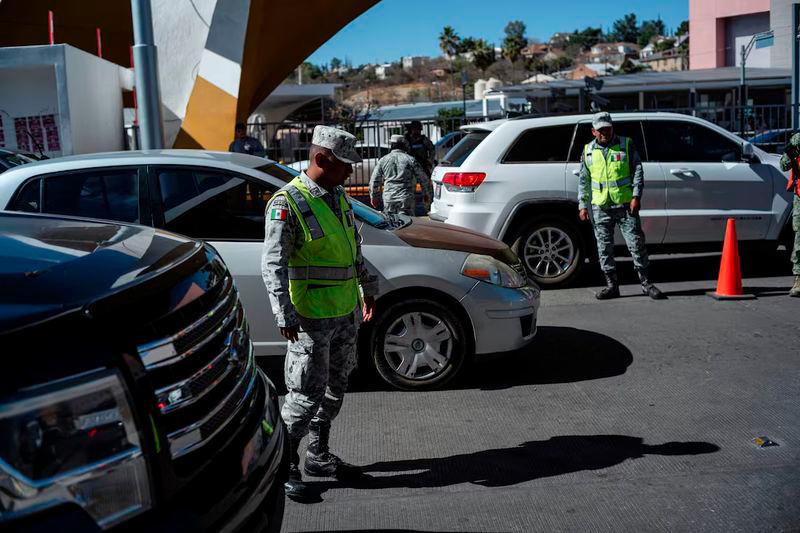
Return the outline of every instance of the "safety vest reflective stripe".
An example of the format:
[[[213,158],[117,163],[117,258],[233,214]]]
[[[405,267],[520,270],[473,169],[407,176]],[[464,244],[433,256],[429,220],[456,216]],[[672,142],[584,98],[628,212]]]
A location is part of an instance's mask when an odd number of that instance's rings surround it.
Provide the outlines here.
[[[353,278],[356,270],[352,267],[328,267],[308,266],[306,267],[289,267],[288,271],[290,280],[320,280],[343,281],[348,280]]]
[[[312,240],[318,239],[324,237],[324,232],[312,210],[305,198],[295,186],[291,184],[285,189],[294,201],[298,209],[299,209],[310,232]]]
[[[632,181],[631,177],[626,177],[616,180],[609,180],[605,183],[599,182],[592,182],[592,189],[601,190],[605,184],[608,188],[615,187],[619,188],[625,186],[631,185]]]

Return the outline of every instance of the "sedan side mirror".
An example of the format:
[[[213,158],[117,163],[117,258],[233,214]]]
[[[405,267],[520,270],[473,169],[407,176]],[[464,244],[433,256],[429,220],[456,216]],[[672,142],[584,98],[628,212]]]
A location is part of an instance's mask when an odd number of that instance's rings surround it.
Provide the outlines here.
[[[742,160],[749,162],[757,162],[758,160],[755,154],[753,145],[750,142],[744,141],[742,147]]]

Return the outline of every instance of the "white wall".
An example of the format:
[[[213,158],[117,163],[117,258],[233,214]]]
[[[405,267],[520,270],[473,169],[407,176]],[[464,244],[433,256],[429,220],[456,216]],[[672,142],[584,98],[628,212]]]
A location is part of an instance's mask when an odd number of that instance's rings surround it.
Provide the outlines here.
[[[66,86],[69,109],[71,135],[74,154],[90,153],[120,150],[124,149],[123,128],[122,93],[118,66],[75,48],[67,46],[65,52]]]
[[[14,118],[37,117],[44,115],[56,115],[57,127],[59,114],[55,67],[51,65],[47,66],[0,68],[0,116],[2,120],[4,141],[0,146],[12,149],[28,149],[28,146],[18,146]],[[46,140],[42,148],[45,154],[51,157],[62,156],[61,151],[48,151]]]

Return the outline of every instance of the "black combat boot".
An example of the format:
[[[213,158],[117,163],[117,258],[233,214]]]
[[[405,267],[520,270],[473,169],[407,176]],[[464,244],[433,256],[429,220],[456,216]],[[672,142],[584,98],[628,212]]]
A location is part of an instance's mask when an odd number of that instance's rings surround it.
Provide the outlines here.
[[[640,280],[643,294],[648,295],[652,299],[657,300],[666,299],[666,296],[654,285],[649,281],[648,275],[646,271],[642,270],[637,272]]]
[[[615,271],[610,273],[604,273],[606,281],[606,286],[595,294],[597,299],[602,300],[616,298],[620,296],[617,278]]]
[[[288,478],[284,485],[286,497],[296,501],[302,502],[308,500],[308,491],[306,486],[303,482],[301,473],[299,467],[299,450],[300,439],[289,438],[289,465]]]
[[[307,475],[317,477],[335,477],[339,479],[354,479],[363,475],[360,467],[345,462],[329,451],[328,442],[331,427],[312,424],[310,428],[309,439],[309,444],[306,455],[304,470]]]

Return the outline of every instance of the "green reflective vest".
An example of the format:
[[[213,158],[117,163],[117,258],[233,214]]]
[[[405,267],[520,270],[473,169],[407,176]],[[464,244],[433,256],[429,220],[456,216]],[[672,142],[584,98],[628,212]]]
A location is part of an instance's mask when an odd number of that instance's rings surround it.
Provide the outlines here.
[[[356,267],[355,221],[351,207],[343,193],[340,197],[340,220],[323,199],[314,197],[298,176],[275,195],[284,195],[301,224],[306,241],[301,248],[294,250],[289,259],[289,289],[291,302],[301,316],[312,319],[331,318],[345,316],[354,311],[359,302],[360,297]]]
[[[620,205],[630,203],[633,197],[632,176],[630,165],[630,139],[625,137],[617,137],[617,143],[609,147],[606,155],[603,154],[603,150],[598,147],[592,149],[592,143],[587,144],[584,149],[584,161],[591,177],[592,195],[591,203],[602,208],[609,205]]]

